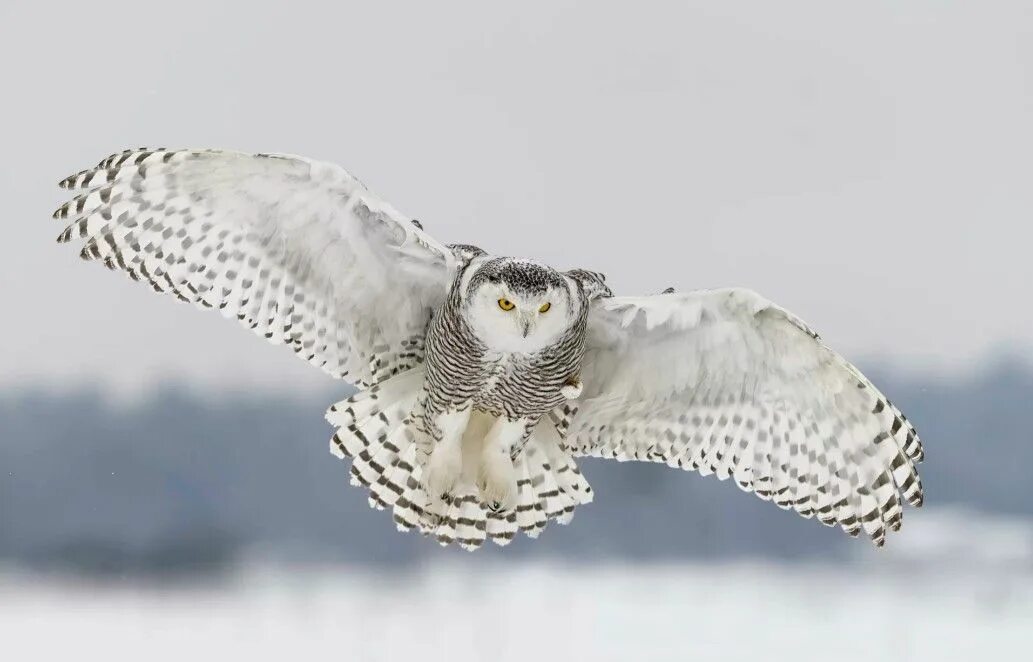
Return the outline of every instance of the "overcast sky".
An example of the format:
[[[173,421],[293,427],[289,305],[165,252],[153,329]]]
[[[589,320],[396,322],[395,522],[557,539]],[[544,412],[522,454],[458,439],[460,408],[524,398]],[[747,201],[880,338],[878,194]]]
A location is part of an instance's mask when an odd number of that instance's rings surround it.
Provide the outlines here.
[[[443,241],[479,244],[492,251],[603,271],[621,294],[731,285],[749,286],[798,313],[847,356],[888,360],[907,369],[964,370],[1000,352],[1032,353],[1033,315],[1029,302],[1033,153],[1033,2],[849,2],[543,3],[208,3],[5,2],[0,3],[0,127],[3,258],[0,262],[0,386],[98,383],[130,390],[173,377],[209,387],[324,387],[322,374],[226,320],[155,295],[125,278],[77,259],[75,249],[52,241],[62,228],[49,214],[63,199],[56,180],[124,147],[143,145],[218,147],[299,153],[340,163]]]

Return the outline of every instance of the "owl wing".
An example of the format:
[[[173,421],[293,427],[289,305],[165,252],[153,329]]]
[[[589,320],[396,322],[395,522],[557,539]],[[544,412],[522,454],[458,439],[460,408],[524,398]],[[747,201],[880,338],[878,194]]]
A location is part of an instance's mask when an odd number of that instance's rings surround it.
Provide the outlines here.
[[[369,385],[422,359],[423,334],[431,312],[444,297],[456,268],[454,253],[422,231],[419,225],[376,197],[361,182],[337,166],[293,156],[208,150],[138,149],[115,154],[59,184],[78,193],[53,214],[69,223],[58,241],[83,240],[81,258],[97,260],[178,299],[234,317],[275,344],[284,344],[334,377]]]
[[[742,489],[830,526],[837,524],[853,536],[863,530],[878,546],[883,544],[887,529],[897,530],[902,522],[902,497],[916,507],[922,504],[922,488],[915,466],[924,456],[915,428],[856,368],[830,349],[797,317],[747,289],[722,289],[639,297],[619,297],[596,300],[590,312],[580,400],[569,403],[558,421],[574,454],[629,460],[649,460],[734,480]]]

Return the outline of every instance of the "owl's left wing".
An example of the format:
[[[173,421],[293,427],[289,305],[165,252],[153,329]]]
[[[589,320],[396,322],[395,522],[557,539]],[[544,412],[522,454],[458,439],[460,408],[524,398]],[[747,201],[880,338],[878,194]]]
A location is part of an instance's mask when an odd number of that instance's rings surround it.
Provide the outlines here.
[[[596,300],[590,313],[580,400],[572,402],[560,425],[574,454],[629,460],[649,460],[734,480],[743,489],[830,526],[837,524],[853,536],[863,530],[878,546],[883,544],[887,530],[898,530],[902,520],[902,498],[915,506],[922,505],[922,487],[915,467],[924,454],[913,425],[852,365],[825,345],[800,319],[749,290],[723,289],[638,297],[618,297]]]

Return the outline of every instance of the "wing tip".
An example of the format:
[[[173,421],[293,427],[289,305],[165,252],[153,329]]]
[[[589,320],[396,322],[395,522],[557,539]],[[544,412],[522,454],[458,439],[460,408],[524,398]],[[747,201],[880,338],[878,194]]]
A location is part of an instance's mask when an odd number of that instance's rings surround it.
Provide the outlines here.
[[[91,261],[101,257],[100,250],[95,238],[89,240],[83,247],[80,252],[79,257],[86,261]]]
[[[174,153],[179,150],[171,150],[166,147],[153,147],[139,146],[141,147],[130,148],[111,154],[97,163],[94,167],[79,171],[60,180],[57,185],[63,189],[75,189],[83,186],[83,182],[89,179],[88,175],[114,167],[119,167],[135,155],[139,158],[145,158],[157,153],[165,155]]]

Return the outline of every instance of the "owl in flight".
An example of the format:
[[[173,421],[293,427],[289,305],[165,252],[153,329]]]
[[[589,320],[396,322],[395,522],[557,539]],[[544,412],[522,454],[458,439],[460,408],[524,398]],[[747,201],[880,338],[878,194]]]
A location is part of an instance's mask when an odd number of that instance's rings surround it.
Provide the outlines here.
[[[505,545],[520,530],[535,538],[552,518],[565,524],[594,494],[575,463],[582,456],[658,462],[731,480],[745,491],[855,536],[862,531],[878,546],[902,523],[902,501],[921,506],[923,493],[916,466],[924,456],[916,430],[876,387],[796,316],[749,290],[735,288],[614,297],[601,274],[581,269],[561,271],[535,261],[493,255],[471,245],[443,245],[340,167],[294,156],[207,150],[136,149],[116,154],[60,183],[79,194],[53,214],[68,223],[58,241],[83,240],[81,255],[186,302],[221,311],[328,373],[361,388],[354,396],[330,407],[326,418],[337,428],[329,449],[350,462],[352,483],[367,488],[371,506],[390,511],[397,526],[474,550],[487,539]]]

